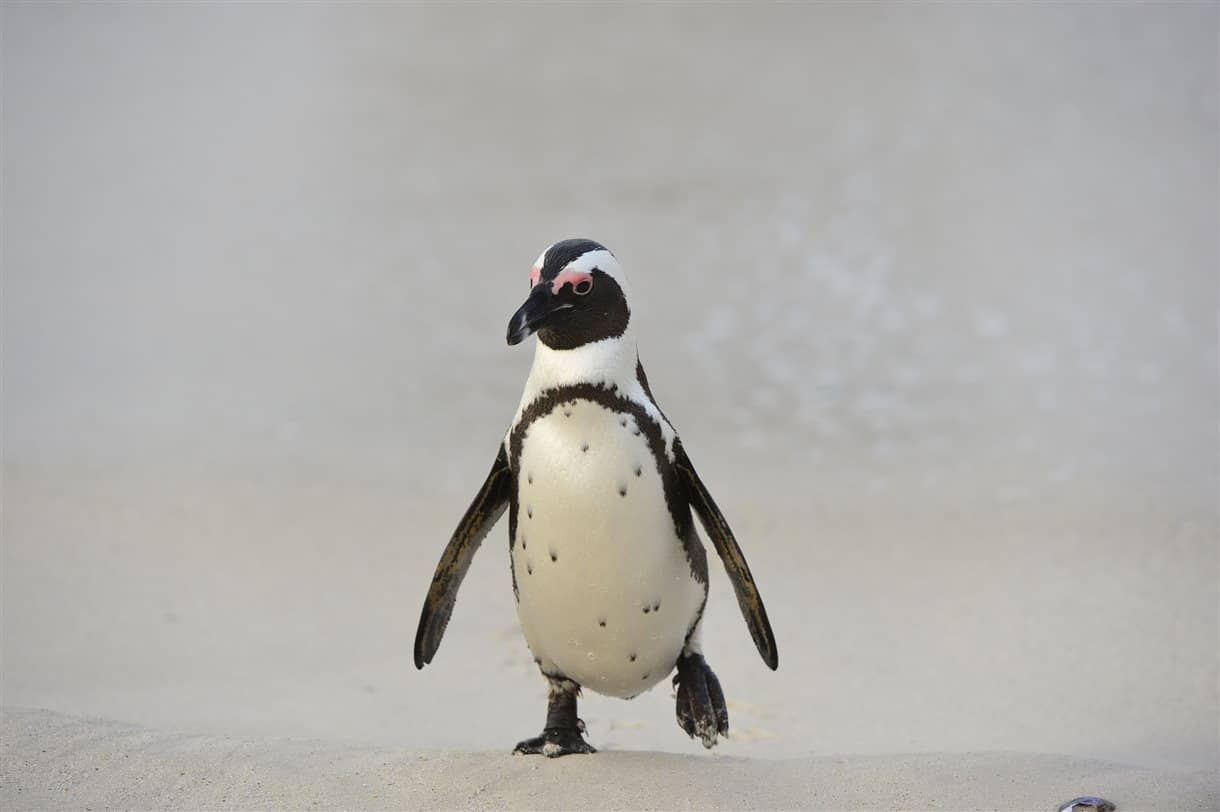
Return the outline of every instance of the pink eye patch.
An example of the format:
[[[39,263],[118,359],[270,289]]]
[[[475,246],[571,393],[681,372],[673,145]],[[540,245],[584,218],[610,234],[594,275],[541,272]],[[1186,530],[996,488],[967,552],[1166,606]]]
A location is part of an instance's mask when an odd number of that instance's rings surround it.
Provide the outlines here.
[[[552,281],[552,294],[558,294],[566,284],[571,284],[575,293],[583,295],[587,293],[592,289],[593,281],[591,274],[577,271],[563,270]]]
[[[540,269],[536,266],[531,268],[529,276],[531,287],[535,286],[539,283],[540,279]]]

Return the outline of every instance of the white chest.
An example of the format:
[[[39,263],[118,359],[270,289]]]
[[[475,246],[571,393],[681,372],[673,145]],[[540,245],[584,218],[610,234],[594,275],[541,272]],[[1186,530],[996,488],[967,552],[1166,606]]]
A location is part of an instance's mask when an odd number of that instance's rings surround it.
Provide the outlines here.
[[[706,588],[695,580],[665,500],[661,479],[644,433],[636,425],[633,415],[580,399],[560,405],[531,424],[523,437],[518,466],[518,513],[513,552],[519,615],[529,646],[547,673],[560,673],[597,692],[617,696],[635,696],[665,677],[671,670],[703,602]]]

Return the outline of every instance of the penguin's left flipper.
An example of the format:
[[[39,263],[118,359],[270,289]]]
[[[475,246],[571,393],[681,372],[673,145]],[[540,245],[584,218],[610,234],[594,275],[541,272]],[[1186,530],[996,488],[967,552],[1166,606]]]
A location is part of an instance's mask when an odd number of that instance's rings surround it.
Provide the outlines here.
[[[503,513],[511,497],[512,477],[505,449],[502,444],[498,455],[485,481],[455,530],[438,563],[422,610],[414,646],[414,661],[417,668],[421,669],[432,660],[439,646],[454,606],[458,590],[479,546]]]
[[[688,502],[700,519],[702,525],[723,563],[734,589],[741,611],[762,659],[774,671],[778,665],[777,645],[760,594],[741,549],[723,515],[695,470],[679,440],[674,440],[675,465],[686,489]]]

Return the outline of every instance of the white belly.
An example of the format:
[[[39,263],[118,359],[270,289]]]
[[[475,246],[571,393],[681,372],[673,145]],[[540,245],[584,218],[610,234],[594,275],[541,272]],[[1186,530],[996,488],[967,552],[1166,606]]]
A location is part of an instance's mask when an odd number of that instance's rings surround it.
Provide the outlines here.
[[[561,674],[598,693],[622,697],[638,695],[666,677],[674,665],[705,597],[705,586],[695,580],[664,499],[661,480],[646,440],[630,413],[613,411],[584,400],[563,404],[528,427],[522,443],[518,472],[518,513],[513,552],[519,616],[529,647],[545,672]]]

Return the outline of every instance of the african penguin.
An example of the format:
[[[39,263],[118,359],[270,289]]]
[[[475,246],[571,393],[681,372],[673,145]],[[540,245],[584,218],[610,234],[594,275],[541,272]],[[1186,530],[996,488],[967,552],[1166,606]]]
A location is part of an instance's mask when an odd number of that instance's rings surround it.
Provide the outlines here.
[[[584,739],[576,704],[581,688],[628,699],[651,688],[674,671],[678,725],[709,748],[728,731],[727,709],[720,683],[701,653],[699,629],[708,593],[707,558],[691,517],[693,508],[726,569],[758,651],[770,669],[778,667],[777,647],[759,592],[733,533],[695,470],[673,428],[654,399],[635,347],[624,274],[613,253],[588,239],[568,239],[548,247],[529,271],[530,295],[509,321],[506,341],[514,346],[533,333],[539,338],[522,399],[487,478],[456,529],[437,566],[419,622],[414,652],[416,666],[421,669],[436,653],[453,608],[458,588],[480,543],[507,508],[509,514],[510,568],[520,622],[528,645],[550,689],[543,734],[518,743],[514,752],[552,756],[596,752]]]

